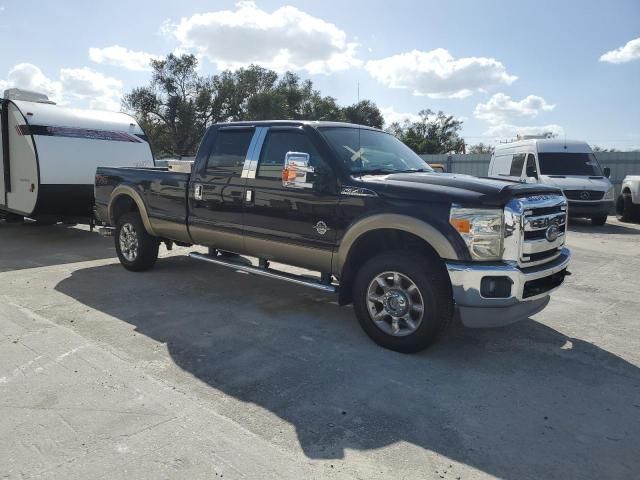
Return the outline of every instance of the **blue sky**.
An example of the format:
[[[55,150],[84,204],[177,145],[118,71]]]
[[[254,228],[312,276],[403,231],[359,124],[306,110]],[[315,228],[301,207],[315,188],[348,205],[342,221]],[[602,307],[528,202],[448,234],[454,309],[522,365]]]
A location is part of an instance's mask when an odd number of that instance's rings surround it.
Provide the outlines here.
[[[0,87],[19,86],[44,90],[63,103],[96,108],[117,108],[121,93],[148,82],[149,72],[142,69],[148,54],[163,55],[172,51],[192,51],[200,56],[202,73],[214,73],[227,66],[238,66],[252,61],[278,69],[290,68],[313,81],[323,94],[335,96],[342,104],[355,102],[359,82],[361,97],[374,100],[390,120],[403,118],[425,108],[444,111],[464,120],[463,135],[469,144],[493,141],[543,129],[602,146],[624,149],[640,148],[640,2],[636,1],[486,1],[299,1],[260,0],[240,3],[232,1],[124,2],[37,1],[26,11],[21,1],[0,0],[0,30],[3,39],[0,60]]]

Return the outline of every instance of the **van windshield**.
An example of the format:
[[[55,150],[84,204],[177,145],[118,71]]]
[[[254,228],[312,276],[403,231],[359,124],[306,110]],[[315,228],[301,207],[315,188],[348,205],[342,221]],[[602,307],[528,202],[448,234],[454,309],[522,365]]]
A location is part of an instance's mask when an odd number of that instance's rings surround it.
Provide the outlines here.
[[[354,174],[382,174],[402,172],[417,172],[424,171],[433,172],[432,168],[412,150],[391,134],[376,130],[347,127],[324,127],[319,129],[324,136],[338,154],[344,165]]]
[[[602,172],[594,154],[589,153],[546,152],[548,153],[539,153],[538,158],[542,175],[565,175],[588,176],[602,176]]]

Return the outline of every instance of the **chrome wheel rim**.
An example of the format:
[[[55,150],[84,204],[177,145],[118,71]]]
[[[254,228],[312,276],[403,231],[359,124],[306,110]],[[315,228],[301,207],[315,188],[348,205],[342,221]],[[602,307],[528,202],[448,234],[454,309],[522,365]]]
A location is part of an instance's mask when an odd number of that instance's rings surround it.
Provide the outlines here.
[[[132,262],[136,260],[138,251],[138,240],[135,228],[131,224],[127,223],[121,227],[119,238],[120,249],[122,254],[127,261]]]
[[[376,326],[385,333],[392,336],[405,336],[413,334],[420,326],[423,320],[425,307],[422,295],[416,284],[407,276],[398,272],[388,271],[376,276],[369,285],[367,292],[367,305],[370,316]]]

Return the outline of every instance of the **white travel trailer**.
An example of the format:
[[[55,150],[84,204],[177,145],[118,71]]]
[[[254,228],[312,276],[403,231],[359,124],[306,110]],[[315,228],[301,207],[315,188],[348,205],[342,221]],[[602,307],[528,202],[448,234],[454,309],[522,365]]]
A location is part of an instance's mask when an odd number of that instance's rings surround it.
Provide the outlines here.
[[[17,218],[28,217],[46,224],[66,219],[91,218],[94,200],[94,179],[97,166],[154,166],[153,154],[144,132],[133,118],[127,114],[92,110],[69,108],[56,105],[43,94],[16,89],[5,90],[0,106],[0,214]]]

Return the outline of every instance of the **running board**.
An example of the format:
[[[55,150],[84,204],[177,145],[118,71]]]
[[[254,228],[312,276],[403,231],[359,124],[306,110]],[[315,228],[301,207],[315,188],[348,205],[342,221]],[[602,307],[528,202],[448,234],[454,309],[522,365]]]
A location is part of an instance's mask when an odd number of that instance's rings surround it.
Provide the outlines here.
[[[253,274],[275,279],[277,279],[323,291],[329,293],[337,293],[337,286],[299,276],[268,268],[257,267],[252,265],[251,266],[220,258],[198,253],[189,253],[189,257],[199,260],[234,269],[234,270]]]

